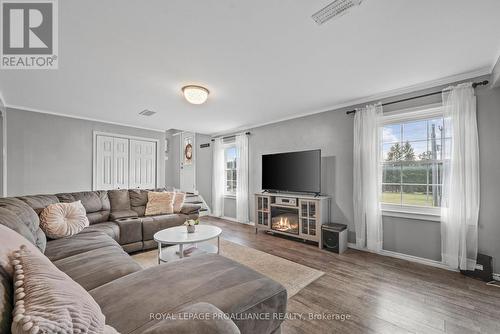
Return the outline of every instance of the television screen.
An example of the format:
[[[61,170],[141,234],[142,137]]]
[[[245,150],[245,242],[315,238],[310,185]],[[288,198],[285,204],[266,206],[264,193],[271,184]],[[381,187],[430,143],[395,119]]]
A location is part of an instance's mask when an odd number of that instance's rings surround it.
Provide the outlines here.
[[[262,190],[268,190],[298,192],[320,193],[321,189],[321,150],[312,150],[308,151],[294,152],[264,155],[262,157]]]

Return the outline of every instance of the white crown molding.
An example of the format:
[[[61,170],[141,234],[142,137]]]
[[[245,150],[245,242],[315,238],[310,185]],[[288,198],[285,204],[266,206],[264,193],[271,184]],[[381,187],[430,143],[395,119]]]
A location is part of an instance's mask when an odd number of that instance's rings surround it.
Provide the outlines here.
[[[166,130],[145,127],[123,123],[110,121],[94,118],[81,116],[77,116],[68,114],[53,112],[39,109],[35,108],[17,105],[12,105],[10,104],[5,107],[12,109],[17,109],[32,112],[46,114],[50,115],[70,118],[75,119],[90,121],[98,122],[108,124],[133,128],[152,131],[164,133]]]
[[[352,107],[362,104],[406,94],[450,84],[461,81],[475,78],[491,74],[492,68],[493,67],[489,66],[477,70],[446,77],[400,88],[357,99],[351,100],[317,110],[313,111],[296,114],[292,116],[280,118],[271,121],[251,124],[230,130],[212,134],[212,136],[221,136],[230,134],[236,132],[248,130],[276,123],[299,118],[330,111],[338,111],[345,108]]]

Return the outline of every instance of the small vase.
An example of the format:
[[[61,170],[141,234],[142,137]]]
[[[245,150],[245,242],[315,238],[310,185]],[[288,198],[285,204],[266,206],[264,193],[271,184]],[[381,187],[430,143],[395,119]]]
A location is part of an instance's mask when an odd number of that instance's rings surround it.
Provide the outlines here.
[[[194,225],[189,225],[185,226],[187,227],[187,232],[190,233],[194,233],[196,229],[196,226]]]

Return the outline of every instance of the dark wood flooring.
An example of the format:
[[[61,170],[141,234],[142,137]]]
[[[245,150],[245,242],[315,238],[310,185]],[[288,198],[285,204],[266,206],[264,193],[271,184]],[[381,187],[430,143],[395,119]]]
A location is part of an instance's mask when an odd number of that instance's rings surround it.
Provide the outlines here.
[[[458,273],[402,260],[350,249],[341,255],[319,250],[317,246],[270,235],[263,232],[255,233],[255,229],[250,226],[211,217],[202,217],[203,222],[222,227],[224,239],[241,244],[323,271],[325,275],[310,284],[289,300],[288,311],[296,315],[302,315],[303,319],[287,319],[282,328],[282,334],[297,333],[431,333],[500,333],[500,288],[488,286],[483,282],[465,277]],[[331,320],[326,317],[333,317],[337,315],[350,316],[345,320]],[[326,319],[309,319],[309,314],[319,314]]]

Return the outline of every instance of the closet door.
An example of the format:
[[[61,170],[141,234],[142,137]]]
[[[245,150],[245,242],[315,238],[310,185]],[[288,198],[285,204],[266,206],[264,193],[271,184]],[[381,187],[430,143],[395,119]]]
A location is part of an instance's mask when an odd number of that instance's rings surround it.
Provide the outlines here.
[[[95,178],[96,182],[95,186],[95,190],[101,190],[124,189],[128,188],[129,182],[129,139],[119,138],[108,136],[97,135],[96,140],[96,149]]]
[[[114,189],[128,189],[129,185],[129,140],[122,138],[114,138],[114,169],[115,173],[114,182]]]
[[[95,166],[96,179],[95,190],[110,190],[114,189],[114,168],[113,164],[114,152],[114,138],[105,136],[96,136],[96,168]]]
[[[156,188],[156,143],[147,141],[135,140],[130,140],[130,188],[151,189]]]

